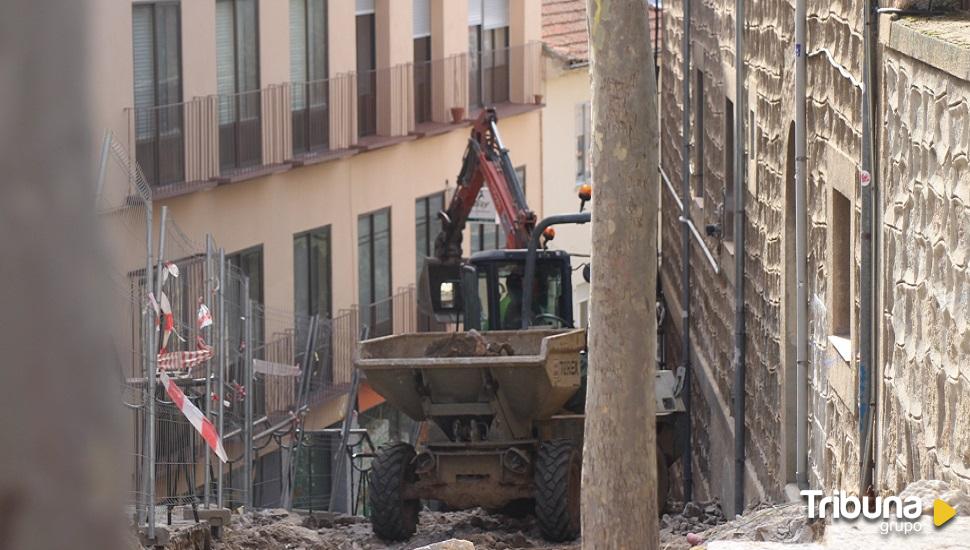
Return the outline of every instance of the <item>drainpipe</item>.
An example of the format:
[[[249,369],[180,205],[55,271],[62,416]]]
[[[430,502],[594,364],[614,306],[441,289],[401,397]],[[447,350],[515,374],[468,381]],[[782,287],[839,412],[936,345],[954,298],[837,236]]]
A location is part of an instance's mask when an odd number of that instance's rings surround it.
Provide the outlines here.
[[[806,47],[806,0],[795,0],[795,147],[796,276],[797,280],[796,303],[796,482],[800,488],[808,488],[807,461],[807,431],[808,425],[807,402],[807,222],[806,169]]]
[[[690,269],[691,239],[690,230],[687,223],[682,223],[681,247],[682,263],[682,279],[681,366],[683,370],[683,399],[687,418],[683,466],[685,500],[691,500],[693,492],[692,461],[691,407],[690,314]],[[691,69],[691,0],[684,0],[683,5],[684,12],[682,84],[683,88],[682,129],[682,218],[688,218],[691,198],[690,187],[690,126],[691,104],[690,86],[692,74]]]
[[[875,410],[874,357],[875,334],[874,327],[875,296],[873,267],[875,252],[873,233],[873,198],[876,182],[875,148],[876,138],[874,131],[876,86],[875,57],[878,0],[864,2],[865,44],[863,66],[864,80],[863,105],[862,153],[860,178],[861,200],[861,237],[859,354],[859,414],[861,477],[860,495],[866,495],[873,482],[873,446]]]
[[[747,190],[744,180],[745,171],[745,121],[746,117],[744,75],[744,0],[735,0],[735,72],[734,157],[734,189],[735,287],[735,349],[734,353],[735,369],[734,377],[735,465],[735,504],[735,514],[744,513],[745,434],[745,306],[744,302],[745,272],[744,268],[745,252],[745,197]]]

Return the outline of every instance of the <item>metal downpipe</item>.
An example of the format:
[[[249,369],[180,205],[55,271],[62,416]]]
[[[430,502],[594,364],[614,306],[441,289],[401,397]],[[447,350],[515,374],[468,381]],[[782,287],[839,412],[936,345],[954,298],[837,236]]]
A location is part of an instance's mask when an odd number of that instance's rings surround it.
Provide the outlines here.
[[[747,190],[745,183],[745,121],[746,117],[744,75],[744,25],[745,21],[744,0],[735,0],[735,75],[734,152],[734,202],[735,276],[735,341],[734,360],[735,364],[734,381],[734,423],[735,479],[734,504],[735,514],[743,513],[745,505],[744,493],[745,453],[745,382],[746,378],[745,349],[746,340],[744,292],[745,282],[745,197]]]
[[[527,249],[523,279],[521,319],[521,329],[528,329],[531,325],[532,319],[532,312],[531,308],[533,287],[532,282],[535,276],[538,245],[545,229],[553,225],[566,224],[585,224],[591,222],[591,211],[584,212],[549,216],[538,223],[531,233]]]
[[[875,300],[874,260],[877,253],[873,236],[874,202],[877,167],[875,163],[876,138],[874,131],[876,86],[875,61],[875,44],[878,35],[877,18],[878,0],[864,2],[865,43],[863,66],[864,79],[863,102],[862,152],[860,182],[861,199],[860,326],[860,355],[858,396],[860,441],[863,446],[860,452],[860,495],[865,495],[873,484],[873,448],[875,408],[875,344],[876,336],[874,328]]]
[[[808,442],[807,349],[807,228],[806,165],[806,47],[806,0],[795,0],[795,42],[794,46],[795,62],[795,165],[796,269],[797,286],[796,291],[796,442],[796,482],[800,488],[808,488],[807,461]]]
[[[693,492],[691,413],[691,366],[690,355],[691,351],[690,330],[690,256],[691,252],[690,239],[690,229],[686,223],[682,223],[681,248],[682,261],[681,328],[681,365],[684,370],[683,398],[687,419],[683,467],[685,500],[691,500]],[[683,6],[684,12],[682,85],[683,89],[682,128],[682,189],[681,218],[688,218],[691,197],[690,186],[690,158],[691,154],[690,139],[691,100],[690,87],[692,74],[691,67],[691,0],[684,0]]]

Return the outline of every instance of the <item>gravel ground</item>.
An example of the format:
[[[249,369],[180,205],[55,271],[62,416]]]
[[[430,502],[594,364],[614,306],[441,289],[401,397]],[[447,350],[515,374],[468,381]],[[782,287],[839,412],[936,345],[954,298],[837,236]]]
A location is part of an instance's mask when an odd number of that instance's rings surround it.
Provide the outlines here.
[[[374,537],[368,520],[350,516],[319,514],[309,517],[280,510],[266,510],[234,517],[233,525],[227,531],[222,541],[215,544],[215,550],[244,550],[264,548],[319,550],[359,550],[386,549],[398,550],[411,549],[450,539],[461,539],[471,541],[477,550],[501,550],[521,548],[555,550],[579,550],[582,544],[578,540],[568,544],[553,544],[543,540],[533,517],[517,518],[489,513],[480,508],[456,512],[422,511],[417,533],[407,542],[390,544]],[[703,503],[673,504],[667,509],[680,509],[681,513],[666,513],[661,519],[661,548],[668,550],[685,550],[691,547],[686,538],[687,533],[703,532],[725,522],[717,502]]]

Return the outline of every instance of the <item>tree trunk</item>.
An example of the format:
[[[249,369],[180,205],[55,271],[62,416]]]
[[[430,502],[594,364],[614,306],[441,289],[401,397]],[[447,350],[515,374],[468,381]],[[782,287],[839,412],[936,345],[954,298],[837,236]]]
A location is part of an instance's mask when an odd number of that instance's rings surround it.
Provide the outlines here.
[[[56,548],[95,550],[131,547],[124,535],[123,501],[128,473],[122,447],[130,439],[121,415],[120,360],[130,349],[110,346],[109,334],[121,324],[113,321],[127,305],[110,293],[113,274],[105,266],[107,257],[95,215],[96,142],[104,128],[94,128],[87,116],[99,107],[89,95],[91,74],[106,49],[90,50],[94,44],[123,43],[119,38],[99,40],[108,30],[91,16],[93,3],[107,11],[112,2],[4,0],[0,4],[0,81],[4,82],[0,112],[4,130],[0,134],[0,229],[0,249],[5,253],[0,270],[0,347],[4,352],[0,384],[0,536],[1,549]],[[109,78],[97,83],[106,91],[118,89]],[[112,116],[121,117],[120,107]]]
[[[592,176],[594,184],[592,231],[593,240],[589,346],[590,350],[582,489],[582,529],[584,548],[656,548],[659,544],[658,523],[654,383],[656,340],[655,298],[656,294],[658,174],[658,132],[655,73],[644,0],[588,0],[593,92]]]

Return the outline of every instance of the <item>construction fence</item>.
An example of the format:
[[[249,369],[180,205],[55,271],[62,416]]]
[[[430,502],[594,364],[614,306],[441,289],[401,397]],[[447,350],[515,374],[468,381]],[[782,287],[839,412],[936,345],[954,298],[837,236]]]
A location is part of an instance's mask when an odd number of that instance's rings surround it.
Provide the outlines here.
[[[195,240],[182,231],[165,206],[156,206],[141,170],[109,133],[103,147],[97,206],[113,255],[110,272],[117,290],[118,315],[112,319],[115,349],[130,441],[128,502],[133,525],[153,539],[156,524],[170,522],[176,507],[204,508],[269,507],[332,509],[337,502],[345,511],[356,511],[365,478],[363,462],[349,459],[355,454],[366,456],[374,450],[364,432],[350,429],[356,417],[352,406],[346,408],[350,422],[340,429],[305,425],[315,407],[348,396],[354,382],[353,358],[358,343],[363,337],[415,331],[419,328],[414,287],[407,288],[361,312],[353,306],[328,319],[268,308],[256,299],[259,295],[241,265],[227,259],[226,252],[210,234]]]

